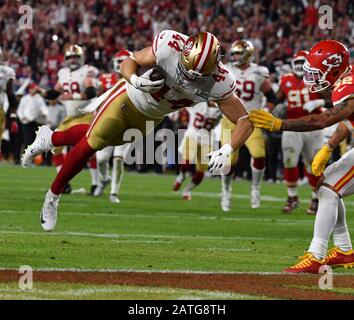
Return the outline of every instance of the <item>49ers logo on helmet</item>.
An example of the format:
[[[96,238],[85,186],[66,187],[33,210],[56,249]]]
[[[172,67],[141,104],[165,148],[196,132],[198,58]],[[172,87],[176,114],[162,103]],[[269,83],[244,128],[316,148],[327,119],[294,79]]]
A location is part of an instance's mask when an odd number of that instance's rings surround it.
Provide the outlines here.
[[[191,52],[192,49],[194,45],[195,40],[194,38],[190,38],[186,43],[184,46],[183,50],[183,54],[184,56],[188,56]]]
[[[338,67],[340,66],[342,62],[342,56],[336,53],[330,56],[326,59],[322,61],[322,64],[328,67]]]

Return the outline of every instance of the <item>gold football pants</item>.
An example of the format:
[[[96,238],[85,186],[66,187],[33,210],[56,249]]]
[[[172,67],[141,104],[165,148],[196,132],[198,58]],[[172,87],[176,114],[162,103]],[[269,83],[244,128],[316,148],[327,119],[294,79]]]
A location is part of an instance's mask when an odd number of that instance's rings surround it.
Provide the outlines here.
[[[254,128],[254,131],[246,141],[245,144],[249,151],[252,158],[264,158],[266,155],[265,140],[261,129],[257,128]],[[221,144],[223,145],[227,143],[230,144],[231,142],[231,133],[235,126],[236,125],[223,115],[221,122],[222,127],[221,138]],[[238,158],[238,150],[234,151],[230,157],[231,165],[236,165]]]

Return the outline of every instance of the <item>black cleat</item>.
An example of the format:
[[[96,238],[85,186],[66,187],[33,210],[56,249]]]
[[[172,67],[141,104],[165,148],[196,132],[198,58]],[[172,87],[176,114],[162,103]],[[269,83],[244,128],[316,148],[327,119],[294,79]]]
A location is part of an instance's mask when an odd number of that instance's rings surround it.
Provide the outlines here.
[[[70,194],[72,192],[72,188],[70,184],[68,183],[67,183],[64,188],[62,193],[66,194]]]

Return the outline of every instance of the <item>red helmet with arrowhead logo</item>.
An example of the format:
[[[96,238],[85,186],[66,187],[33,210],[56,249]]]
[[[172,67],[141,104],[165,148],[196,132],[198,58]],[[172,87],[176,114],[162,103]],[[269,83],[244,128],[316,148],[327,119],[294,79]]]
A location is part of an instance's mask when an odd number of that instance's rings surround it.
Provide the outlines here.
[[[305,85],[309,88],[310,92],[317,92],[322,91],[334,85],[336,81],[342,77],[350,68],[349,59],[350,55],[346,46],[339,42],[334,40],[325,40],[319,42],[312,47],[305,62],[304,66],[305,74],[303,78]]]

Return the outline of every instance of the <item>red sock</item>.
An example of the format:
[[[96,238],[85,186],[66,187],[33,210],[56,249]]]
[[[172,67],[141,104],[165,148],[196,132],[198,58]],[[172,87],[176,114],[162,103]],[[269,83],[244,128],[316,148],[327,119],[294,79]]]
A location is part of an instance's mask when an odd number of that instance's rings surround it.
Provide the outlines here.
[[[309,184],[314,188],[316,189],[318,181],[320,177],[317,177],[312,174],[311,174],[305,170],[305,175],[307,176]]]
[[[97,169],[97,160],[95,155],[91,157],[89,161],[89,168],[92,169]]]
[[[204,172],[196,171],[194,175],[193,174],[192,182],[196,185],[200,184],[203,179],[204,175]]]
[[[52,136],[52,142],[54,146],[75,145],[80,142],[81,139],[83,138],[87,131],[90,125],[88,124],[81,124],[70,127],[69,129],[61,131],[55,131]]]
[[[297,182],[299,178],[299,171],[298,167],[294,167],[296,168],[284,168],[284,177],[285,181],[290,182]]]
[[[180,171],[183,172],[187,172],[189,168],[189,162],[187,159],[184,163],[180,164]]]
[[[265,167],[265,158],[253,158],[253,163],[252,163],[254,168],[258,170],[263,170]]]
[[[64,156],[61,152],[61,154],[53,155],[52,158],[52,162],[56,167],[61,166],[64,162],[65,158],[64,160]]]
[[[85,165],[87,161],[96,151],[91,148],[88,143],[85,136],[67,155],[61,169],[57,175],[51,187],[51,191],[55,194],[59,195],[62,191],[65,185],[77,174],[82,170]]]

